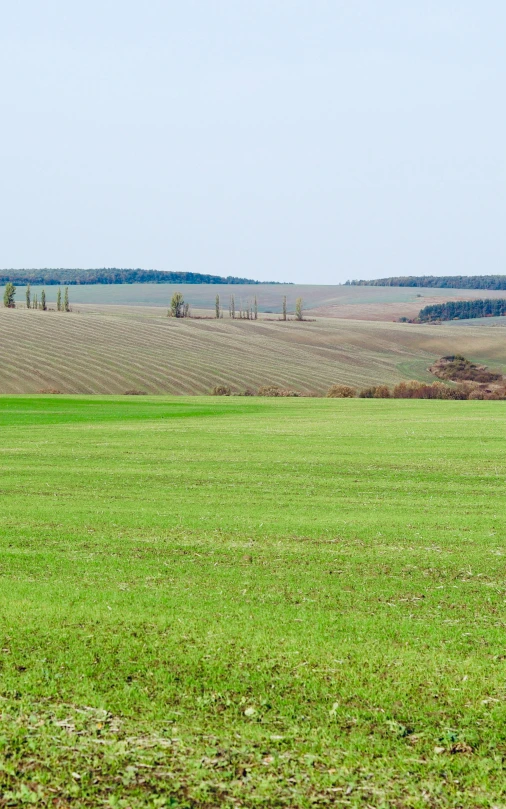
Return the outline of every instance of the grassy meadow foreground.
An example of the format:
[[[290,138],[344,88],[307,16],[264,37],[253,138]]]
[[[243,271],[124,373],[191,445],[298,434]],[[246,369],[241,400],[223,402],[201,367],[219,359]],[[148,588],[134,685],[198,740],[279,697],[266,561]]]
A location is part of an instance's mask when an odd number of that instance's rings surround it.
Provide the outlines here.
[[[0,397],[2,518],[1,529],[0,806],[97,807],[306,807],[334,804],[355,807],[506,807],[504,768],[506,753],[505,565],[504,561],[506,404],[502,402],[276,399],[21,397]]]

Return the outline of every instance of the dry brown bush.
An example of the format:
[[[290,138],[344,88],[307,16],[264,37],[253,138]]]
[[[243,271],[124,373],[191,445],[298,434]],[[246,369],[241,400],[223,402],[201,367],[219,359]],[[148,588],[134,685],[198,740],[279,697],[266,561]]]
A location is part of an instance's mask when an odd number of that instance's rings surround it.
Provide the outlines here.
[[[473,381],[485,384],[501,380],[501,374],[496,372],[489,371],[486,366],[474,364],[461,355],[451,355],[443,357],[434,364],[430,369],[432,373],[440,378],[455,381]]]
[[[274,397],[298,397],[301,395],[297,392],[289,389],[283,389],[278,386],[274,385],[266,385],[259,388],[257,396]]]
[[[376,386],[371,386],[360,391],[359,396],[361,398],[390,398],[391,394],[390,390],[387,385],[378,385]]]
[[[130,389],[126,391],[125,390],[124,395],[147,395],[147,392],[145,391],[134,389]]]
[[[329,389],[326,394],[326,398],[352,398],[356,396],[356,389],[350,386],[339,384],[333,384]]]
[[[47,388],[45,389],[41,389],[37,391],[40,394],[62,394],[62,391],[58,389],[52,388]]]
[[[393,397],[404,399],[449,399],[460,400],[467,399],[471,389],[463,385],[452,388],[440,382],[435,382],[430,384],[421,382],[416,380],[411,380],[407,382],[402,382],[395,386],[393,390]]]
[[[394,386],[392,394],[394,398],[406,399],[411,398],[415,398],[414,393],[419,390],[421,383],[412,380],[408,382],[403,381]]]
[[[495,390],[493,390],[486,392],[485,391],[484,398],[486,400],[503,400],[505,397],[505,392],[498,389]]]
[[[223,385],[217,385],[212,389],[211,394],[215,396],[230,396],[231,394],[231,389],[229,386]]]
[[[478,388],[476,389],[475,389],[470,393],[468,398],[471,400],[482,400],[486,397],[485,396],[484,392]]]
[[[389,387],[386,385],[377,385],[375,391],[374,398],[389,398],[391,397],[391,393]]]

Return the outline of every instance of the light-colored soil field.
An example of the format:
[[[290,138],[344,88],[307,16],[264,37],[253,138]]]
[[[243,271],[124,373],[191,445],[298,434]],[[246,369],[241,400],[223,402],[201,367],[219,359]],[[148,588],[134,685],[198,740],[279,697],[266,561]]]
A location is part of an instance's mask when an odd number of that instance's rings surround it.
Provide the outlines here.
[[[0,397],[2,519],[0,534],[0,806],[45,809],[301,809],[344,806],[353,809],[500,809],[506,805],[505,597],[506,402],[288,399]]]
[[[309,315],[367,320],[395,320],[403,316],[410,318],[415,317],[423,306],[448,300],[468,300],[478,298],[502,298],[506,296],[506,291],[499,291],[420,288],[299,285],[185,285],[133,284],[129,285],[95,285],[70,287],[70,299],[75,309],[84,304],[91,308],[115,305],[134,307],[138,306],[167,308],[173,291],[181,291],[193,309],[214,309],[215,297],[219,293],[222,307],[227,311],[231,293],[235,296],[236,308],[250,306],[256,294],[260,312],[281,313],[282,297],[286,294],[289,311],[294,311],[296,298],[300,296]],[[57,287],[46,287],[46,293],[50,303],[56,300]],[[22,306],[24,299],[24,287],[18,287],[17,299]],[[33,293],[40,296],[41,288],[33,287]]]
[[[336,381],[360,387],[378,382],[393,383],[405,379],[432,380],[426,368],[442,355],[459,352],[474,360],[506,370],[506,346],[497,328],[473,326],[463,329],[456,323],[438,326],[328,319],[300,323],[289,321],[176,320],[154,315],[147,309],[115,307],[114,314],[68,313],[0,309],[0,337],[3,358],[0,370],[0,393],[23,393],[52,389],[74,393],[123,393],[131,388],[153,393],[191,394],[208,393],[215,384],[228,384],[237,392],[267,384],[276,384],[305,393],[323,393]]]

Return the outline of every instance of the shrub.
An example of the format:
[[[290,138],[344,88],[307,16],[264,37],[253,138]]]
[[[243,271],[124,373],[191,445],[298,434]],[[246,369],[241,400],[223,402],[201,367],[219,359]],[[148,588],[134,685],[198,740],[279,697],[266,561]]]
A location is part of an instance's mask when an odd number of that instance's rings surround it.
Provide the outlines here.
[[[447,388],[444,394],[441,398],[449,400],[468,400],[469,392],[462,388],[457,387],[455,388]]]
[[[274,385],[266,385],[259,388],[257,395],[259,396],[272,397],[298,397],[301,395],[299,393],[290,389],[283,389],[278,386]]]
[[[420,383],[416,381],[412,381],[406,382],[403,381],[394,386],[393,391],[393,397],[402,399],[406,398],[413,398],[414,391],[418,389],[420,385]]]
[[[430,369],[433,374],[440,378],[455,381],[472,381],[485,384],[501,380],[501,374],[487,370],[485,366],[480,366],[471,362],[461,355],[449,355],[442,358],[433,365]]]
[[[391,395],[390,390],[387,385],[379,385],[377,386],[371,386],[360,391],[359,396],[361,398],[390,398]]]
[[[37,391],[40,394],[54,394],[54,395],[58,394],[62,394],[62,391],[58,389],[52,388],[48,388],[46,389],[41,389]]]
[[[217,385],[212,389],[211,394],[215,396],[230,396],[231,394],[231,389],[229,386],[223,385]]]
[[[124,392],[124,395],[147,395],[147,392],[145,391],[134,389],[129,389]]]
[[[484,393],[484,399],[489,400],[501,400],[505,398],[504,391],[502,393],[501,391],[496,389],[497,390],[492,390]]]
[[[464,400],[468,398],[473,388],[463,384],[453,388],[446,385],[440,382],[434,382],[430,384],[417,381],[418,380],[412,380],[407,382],[402,382],[394,387],[393,394],[393,398],[424,399],[436,399],[459,400]]]
[[[326,395],[327,398],[352,398],[356,396],[356,389],[350,386],[339,384],[334,384],[329,389]]]

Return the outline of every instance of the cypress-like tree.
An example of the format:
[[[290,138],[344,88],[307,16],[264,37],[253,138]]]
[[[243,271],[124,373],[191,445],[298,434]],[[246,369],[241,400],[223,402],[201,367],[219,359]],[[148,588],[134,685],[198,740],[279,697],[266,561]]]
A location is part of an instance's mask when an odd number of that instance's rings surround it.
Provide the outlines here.
[[[5,287],[3,299],[4,307],[9,308],[15,308],[15,300],[16,288],[12,282],[8,282]]]
[[[64,290],[63,309],[64,312],[69,312],[70,310],[69,301],[69,297],[68,286],[65,286]]]
[[[230,315],[232,319],[235,319],[235,296],[231,294],[230,305]]]
[[[215,315],[218,320],[220,317],[220,296],[216,294],[215,303]]]
[[[254,301],[254,319],[257,320],[258,318],[258,309],[257,298],[255,294]]]
[[[57,293],[57,297],[56,301],[57,307],[57,311],[61,311],[62,309],[62,302],[61,293],[61,289],[59,286]]]
[[[287,320],[287,301],[286,296],[283,296],[282,309],[282,320],[285,321]]]
[[[41,309],[44,311],[48,310],[47,309],[46,300],[46,296],[45,289],[42,289],[41,296]]]
[[[29,309],[31,308],[31,289],[30,284],[27,284],[26,291],[25,290],[26,304],[26,308]]]
[[[38,296],[36,295],[35,294],[32,306],[32,308],[37,309],[38,309]]]
[[[301,297],[296,298],[295,312],[295,316],[296,320],[301,321],[303,320],[303,301]]]

